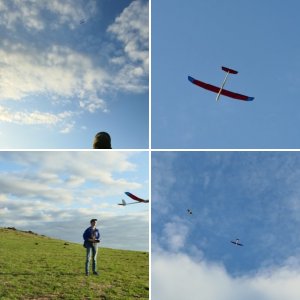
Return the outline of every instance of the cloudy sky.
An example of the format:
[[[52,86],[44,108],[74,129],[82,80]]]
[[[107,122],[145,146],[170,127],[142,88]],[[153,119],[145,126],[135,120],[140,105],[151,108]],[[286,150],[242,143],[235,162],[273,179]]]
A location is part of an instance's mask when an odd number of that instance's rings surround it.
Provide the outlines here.
[[[151,32],[152,96],[152,148],[183,149],[291,149],[300,148],[299,130],[300,120],[299,116],[300,104],[299,100],[300,39],[294,37],[299,36],[300,19],[298,15],[300,4],[299,0],[267,0],[263,1],[257,0],[246,1],[236,0],[197,0],[181,1],[165,0],[153,0],[151,4],[152,28]],[[254,97],[254,101],[248,102],[233,100],[227,97],[221,97],[219,102],[215,102],[216,94],[200,88],[188,82],[187,75],[220,87],[225,75],[220,66],[226,66],[239,71],[238,75],[230,75],[225,87],[232,91]]]
[[[119,152],[115,151],[105,152],[82,151],[42,152],[0,152],[0,227],[13,227],[23,230],[29,230],[52,237],[82,244],[82,233],[89,225],[90,218],[98,218],[102,242],[101,246],[112,248],[149,251],[149,235],[149,204],[130,205],[125,207],[116,205],[123,199],[130,200],[123,192],[130,191],[140,197],[145,199],[149,198],[148,164],[149,157],[148,152]]]
[[[148,148],[148,112],[149,108],[148,93],[148,50],[149,44],[148,1],[144,0],[111,1],[107,0],[42,0],[38,1],[30,0],[0,0],[0,34],[1,38],[0,53],[0,149],[55,148],[91,148],[93,137],[98,131],[107,131],[112,135],[112,148],[123,149],[133,148],[138,149]]]
[[[300,152],[152,152],[152,298],[157,299],[178,299],[237,300],[241,299],[274,300],[288,299],[295,300],[300,298],[299,286],[300,282],[300,238],[296,231],[300,226]],[[238,238],[245,245],[241,248],[229,242]],[[188,214],[186,209],[192,209],[193,215]]]

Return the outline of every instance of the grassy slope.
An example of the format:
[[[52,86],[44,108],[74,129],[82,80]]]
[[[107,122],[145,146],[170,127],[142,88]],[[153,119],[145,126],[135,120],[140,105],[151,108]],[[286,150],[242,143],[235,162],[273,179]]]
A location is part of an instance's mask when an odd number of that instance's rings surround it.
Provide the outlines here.
[[[64,241],[54,239],[29,233],[0,228],[0,299],[123,299],[149,299],[149,256],[147,252],[128,251],[99,248],[98,257],[98,269],[100,276],[92,276],[87,277],[84,275],[85,249],[80,245],[72,243],[65,245]]]

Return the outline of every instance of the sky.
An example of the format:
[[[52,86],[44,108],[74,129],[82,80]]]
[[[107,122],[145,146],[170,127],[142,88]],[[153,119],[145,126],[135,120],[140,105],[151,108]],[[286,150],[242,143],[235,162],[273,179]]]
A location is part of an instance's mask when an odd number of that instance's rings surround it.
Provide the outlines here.
[[[275,300],[287,299],[296,300],[300,298],[299,286],[300,280],[300,238],[296,231],[300,226],[300,153],[293,151],[254,151],[160,152],[152,151],[151,183],[152,223],[151,245],[152,249],[151,274],[152,278],[152,299],[186,299],[195,300],[200,298],[210,300],[236,300],[240,299]],[[237,246],[229,242],[238,238],[244,246]],[[187,213],[187,209],[193,210],[191,215]]]
[[[14,227],[20,230],[31,231],[54,238],[76,243],[83,243],[82,235],[85,229],[89,227],[91,218],[97,218],[101,237],[101,246],[110,248],[132,250],[149,251],[149,204],[142,204],[123,206],[117,206],[123,198],[130,203],[130,199],[123,193],[128,191],[144,199],[149,199],[149,154],[145,151],[134,151],[136,152],[110,150],[110,151],[19,151],[0,151],[0,227]]]
[[[282,0],[251,1],[231,0],[227,1],[213,0],[207,1],[191,0],[187,2],[170,0],[158,1],[154,0],[150,3],[152,7],[151,52],[152,102],[151,106],[152,148],[157,149],[291,149],[300,148],[299,132],[300,120],[298,112],[300,108],[299,93],[300,46],[299,33],[300,21],[298,14],[300,3],[296,0],[280,1]],[[226,89],[249,96],[255,97],[254,101],[248,102],[233,100],[227,97],[221,97],[219,102],[215,102],[216,94],[200,88],[188,81],[188,76],[220,87],[225,75],[220,66],[225,66],[239,71],[238,75],[230,75],[225,86]]]
[[[96,0],[26,0],[0,0],[0,149],[91,149],[94,135],[100,131],[108,131],[112,139],[112,147],[116,149],[146,149],[149,145],[149,93],[148,89],[149,59],[149,17],[148,0],[122,1]]]

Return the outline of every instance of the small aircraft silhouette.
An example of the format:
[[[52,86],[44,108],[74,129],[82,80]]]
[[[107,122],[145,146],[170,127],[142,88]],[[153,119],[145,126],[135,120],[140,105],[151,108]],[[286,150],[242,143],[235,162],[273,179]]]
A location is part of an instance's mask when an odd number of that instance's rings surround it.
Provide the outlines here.
[[[187,209],[187,213],[191,215],[192,215],[192,211],[189,209]]]
[[[80,22],[80,24],[84,24],[85,23],[85,19],[81,19]]]
[[[239,239],[238,238],[234,241],[235,240],[229,241],[232,243],[238,246],[243,246],[243,244],[241,244]]]
[[[122,198],[122,203],[118,203],[118,205],[124,206],[132,204],[147,203],[149,203],[149,200],[142,199],[134,195],[129,192],[125,192],[126,195],[128,196],[132,199],[136,201],[139,201],[137,202],[132,202],[128,203],[123,199]]]

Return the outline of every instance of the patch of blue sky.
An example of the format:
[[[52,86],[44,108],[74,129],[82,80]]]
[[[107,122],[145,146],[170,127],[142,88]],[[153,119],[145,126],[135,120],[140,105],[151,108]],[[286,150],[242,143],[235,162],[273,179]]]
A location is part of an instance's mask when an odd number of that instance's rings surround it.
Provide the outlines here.
[[[284,3],[280,1],[253,1],[246,3],[234,0],[225,2],[215,1],[192,1],[187,4],[169,1],[153,1],[152,6],[152,144],[153,148],[186,149],[194,149],[227,148],[231,149],[252,148],[277,149],[299,148],[298,132],[299,120],[297,113],[299,88],[299,57],[300,41],[295,38],[298,34],[299,20],[297,13],[300,4],[294,0]],[[235,92],[255,97],[253,102],[241,102],[224,97],[216,104],[216,95],[191,84],[187,79],[188,75],[213,85],[220,86],[226,74],[220,69],[222,65],[238,70],[240,74],[230,75],[225,87]]]

